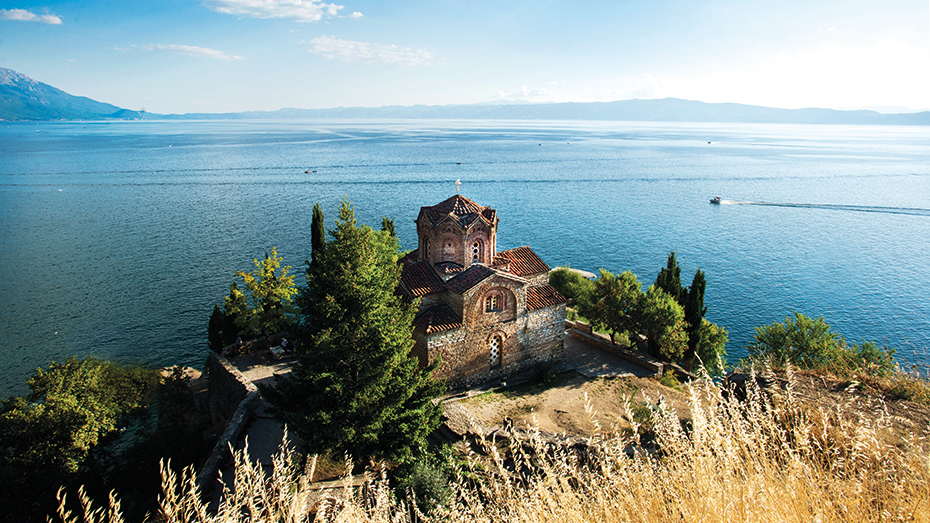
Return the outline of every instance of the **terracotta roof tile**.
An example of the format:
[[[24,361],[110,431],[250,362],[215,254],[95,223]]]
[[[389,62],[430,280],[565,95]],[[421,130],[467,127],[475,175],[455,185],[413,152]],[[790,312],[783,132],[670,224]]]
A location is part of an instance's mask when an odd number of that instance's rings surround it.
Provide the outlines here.
[[[550,267],[542,261],[536,253],[528,246],[524,246],[496,253],[497,257],[509,259],[511,261],[509,269],[511,273],[522,277],[550,272]],[[495,265],[498,260],[495,259]]]
[[[400,264],[404,267],[416,262],[418,257],[418,249],[414,249],[414,250],[408,253],[399,259],[398,262]]]
[[[412,297],[417,297],[429,294],[441,292],[445,290],[445,285],[441,279],[427,262],[420,262],[408,265],[403,269],[401,277],[401,283],[407,293]]]
[[[460,264],[452,261],[445,261],[437,263],[433,267],[439,272],[447,275],[463,271],[465,267]]]
[[[527,289],[526,303],[527,309],[532,310],[543,308],[562,303],[566,303],[568,300],[554,289],[551,285],[546,284],[541,286],[534,287]]]
[[[446,287],[456,293],[461,294],[472,288],[495,273],[494,270],[482,265],[475,264],[463,272],[455,276],[446,282]]]
[[[420,215],[425,213],[429,219],[433,224],[437,224],[445,218],[451,215],[463,227],[467,227],[477,219],[478,215],[482,216],[489,222],[493,223],[497,212],[489,207],[482,206],[471,200],[460,195],[455,195],[433,206],[427,207],[421,207]]]
[[[445,305],[441,305],[432,308],[420,314],[414,319],[413,324],[415,328],[423,330],[428,334],[463,327],[462,321],[451,308]]]

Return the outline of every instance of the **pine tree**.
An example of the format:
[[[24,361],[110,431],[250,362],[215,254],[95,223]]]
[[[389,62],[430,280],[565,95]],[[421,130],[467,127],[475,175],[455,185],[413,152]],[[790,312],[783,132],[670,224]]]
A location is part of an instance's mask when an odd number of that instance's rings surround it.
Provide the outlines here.
[[[279,378],[275,390],[262,390],[274,407],[275,416],[297,435],[305,451],[312,453],[348,453],[358,460],[368,458],[406,461],[424,446],[425,437],[439,425],[440,408],[430,400],[444,390],[443,384],[431,377],[432,368],[420,369],[416,358],[411,357],[413,320],[417,304],[404,302],[395,292],[400,276],[398,242],[391,234],[356,225],[353,208],[343,200],[339,218],[324,249],[307,269],[307,287],[301,291],[301,328],[296,361],[289,376]]]

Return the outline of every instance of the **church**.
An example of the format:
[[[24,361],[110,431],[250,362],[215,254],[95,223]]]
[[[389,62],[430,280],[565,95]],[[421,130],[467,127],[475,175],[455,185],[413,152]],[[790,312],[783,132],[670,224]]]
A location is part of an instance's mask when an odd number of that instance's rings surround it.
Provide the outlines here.
[[[561,359],[564,345],[566,299],[548,284],[549,268],[529,246],[497,252],[498,215],[494,210],[457,194],[431,207],[422,207],[416,220],[418,247],[401,259],[402,269],[400,292],[409,300],[420,298],[420,305],[414,323],[415,354],[423,366],[441,358],[441,363],[433,376],[445,379],[450,389],[474,385],[532,368],[536,363]]]

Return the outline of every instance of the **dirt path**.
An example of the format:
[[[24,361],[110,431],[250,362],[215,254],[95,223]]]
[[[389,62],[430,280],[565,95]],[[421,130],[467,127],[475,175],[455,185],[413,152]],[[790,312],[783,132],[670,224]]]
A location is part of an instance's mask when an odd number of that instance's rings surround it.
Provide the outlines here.
[[[536,427],[545,432],[585,436],[591,436],[595,433],[596,423],[600,425],[600,432],[611,432],[630,426],[623,418],[625,411],[624,402],[628,400],[632,410],[640,406],[645,401],[654,404],[662,397],[684,418],[690,417],[686,396],[651,379],[635,377],[607,378],[588,378],[574,371],[559,374],[552,384],[533,383],[504,388],[478,395],[458,403],[487,426],[503,425],[508,419],[518,428]]]

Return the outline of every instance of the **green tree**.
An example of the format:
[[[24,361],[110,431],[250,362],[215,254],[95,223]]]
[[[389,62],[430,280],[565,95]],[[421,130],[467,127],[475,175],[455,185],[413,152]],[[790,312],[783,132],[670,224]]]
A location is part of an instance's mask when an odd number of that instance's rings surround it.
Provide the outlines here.
[[[810,318],[796,311],[793,317],[786,317],[782,323],[773,323],[772,325],[755,327],[755,341],[747,345],[750,356],[767,356],[777,365],[783,365],[789,362],[805,368],[813,368],[825,366],[835,359],[841,339],[838,334],[833,332],[822,316],[815,319]]]
[[[325,248],[326,238],[324,215],[319,203],[315,203],[312,213],[311,236],[311,260],[315,262],[317,258]]]
[[[218,353],[221,352],[226,343],[224,329],[227,323],[225,315],[218,305],[214,304],[214,308],[209,320],[208,327],[208,344],[211,350]]]
[[[64,364],[51,363],[47,370],[39,369],[27,383],[31,391],[27,396],[5,399],[0,410],[0,475],[5,483],[0,492],[0,500],[6,516],[18,520],[26,520],[31,516],[40,518],[54,505],[54,494],[58,487],[73,480],[91,451],[105,437],[123,426],[126,417],[149,406],[159,381],[158,374],[154,371],[111,363],[88,357],[84,359],[69,358]]]
[[[381,231],[389,233],[392,236],[396,237],[394,218],[382,217],[382,224]]]
[[[553,286],[557,291],[570,300],[571,304],[576,306],[580,303],[588,303],[591,301],[595,286],[594,282],[583,276],[577,272],[565,267],[561,267],[549,273],[549,284]]]
[[[274,407],[275,416],[297,435],[305,450],[312,453],[331,452],[339,454],[347,452],[357,459],[369,458],[407,461],[424,446],[425,437],[439,425],[440,408],[430,400],[444,390],[443,383],[430,377],[433,367],[419,369],[417,358],[411,357],[413,321],[417,303],[405,303],[395,291],[400,279],[399,250],[397,239],[388,233],[357,225],[352,207],[345,199],[341,204],[340,215],[323,252],[307,269],[307,286],[301,293],[301,329],[296,361],[290,375],[279,379],[275,389],[262,389]]]
[[[599,278],[595,281],[591,300],[579,311],[585,316],[589,318],[595,328],[609,330],[613,341],[616,335],[625,331],[636,332],[637,323],[636,314],[642,295],[641,285],[636,276],[631,271],[626,271],[619,275],[615,275],[601,268]]]
[[[814,369],[823,368],[842,374],[861,370],[883,375],[891,372],[895,369],[894,349],[881,349],[873,342],[865,342],[861,345],[849,346],[844,338],[833,332],[822,316],[815,319],[810,318],[796,311],[793,316],[786,317],[783,322],[755,328],[755,341],[746,346],[751,358],[765,357],[777,365],[783,365],[789,362],[802,368]]]
[[[230,294],[224,298],[224,317],[226,321],[225,326],[228,330],[230,326],[232,326],[231,332],[237,337],[243,335],[252,335],[251,329],[253,312],[251,307],[245,294],[240,291],[236,283],[234,281],[230,286]],[[224,345],[230,341],[224,337]]]
[[[667,261],[667,266],[659,272],[656,280],[655,285],[663,290],[675,299],[678,303],[683,305],[682,297],[683,293],[680,276],[681,270],[676,258],[676,254],[673,250],[668,256]]]
[[[704,298],[706,287],[706,280],[703,272],[699,268],[695,274],[690,287],[683,289],[681,295],[681,301],[685,314],[685,320],[688,324],[687,330],[688,334],[688,348],[685,352],[682,359],[684,365],[687,370],[692,370],[700,339],[699,331],[703,325],[703,319],[708,309],[704,306]],[[705,365],[710,365],[705,360]]]
[[[687,324],[684,318],[684,310],[675,298],[656,285],[651,285],[644,296],[640,301],[634,315],[638,324],[639,332],[647,337],[650,353],[654,356],[666,361],[679,361],[687,348],[688,338],[686,331]]]
[[[254,260],[256,269],[250,273],[239,271],[235,274],[242,278],[245,286],[251,297],[250,314],[241,316],[241,326],[252,332],[256,332],[263,335],[271,335],[286,329],[292,322],[291,315],[294,311],[292,305],[293,299],[297,291],[293,275],[287,275],[292,266],[281,267],[281,257],[276,253],[276,248],[272,248],[271,253],[266,255],[264,260]]]
[[[706,318],[701,318],[699,327],[695,331],[697,340],[696,345],[696,355],[710,374],[715,375],[722,375],[725,370],[726,353],[725,348],[728,338],[728,333],[726,329],[708,321]],[[693,365],[690,365],[687,370],[692,370]]]

